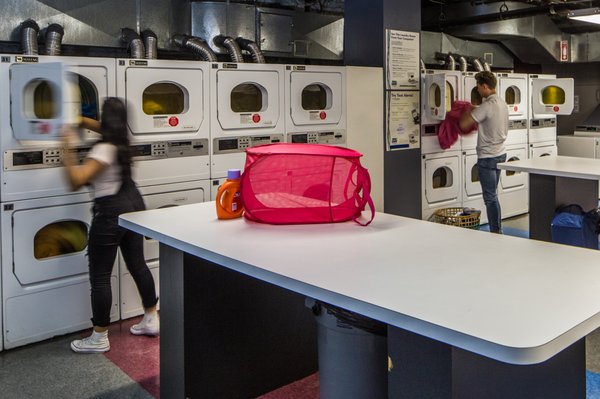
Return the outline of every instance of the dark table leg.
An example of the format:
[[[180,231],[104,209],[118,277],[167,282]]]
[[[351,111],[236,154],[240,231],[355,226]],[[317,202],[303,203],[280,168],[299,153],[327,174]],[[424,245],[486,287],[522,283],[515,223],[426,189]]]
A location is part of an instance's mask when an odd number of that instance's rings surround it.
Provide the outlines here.
[[[550,176],[530,173],[529,178],[529,194],[530,198],[529,205],[529,218],[530,238],[545,241],[552,241],[551,236],[551,222],[557,207],[562,205],[575,204],[581,205],[584,210],[590,210],[598,206],[598,180],[592,180]]]
[[[161,396],[169,398],[253,398],[307,376],[317,371],[317,342],[316,323],[311,310],[305,307],[304,296],[184,253],[169,258],[182,266],[163,262],[163,252],[168,259],[171,249],[166,252],[161,245]]]

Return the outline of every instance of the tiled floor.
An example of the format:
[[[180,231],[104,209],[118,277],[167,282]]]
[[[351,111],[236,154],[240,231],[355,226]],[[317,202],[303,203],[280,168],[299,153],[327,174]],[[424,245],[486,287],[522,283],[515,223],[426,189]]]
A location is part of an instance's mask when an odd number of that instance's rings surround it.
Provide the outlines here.
[[[0,398],[51,398],[55,399],[86,398],[119,399],[125,398],[144,399],[159,398],[159,356],[160,338],[132,336],[129,332],[129,327],[140,320],[140,317],[115,323],[109,327],[109,335],[111,350],[105,354],[84,355],[72,353],[69,346],[71,340],[89,334],[89,331],[69,335],[11,350],[0,352]],[[587,399],[600,399],[600,329],[586,338]],[[318,375],[314,374],[304,379],[264,395],[259,399],[318,399]],[[527,236],[528,220],[527,215],[505,220],[502,225],[508,235]]]

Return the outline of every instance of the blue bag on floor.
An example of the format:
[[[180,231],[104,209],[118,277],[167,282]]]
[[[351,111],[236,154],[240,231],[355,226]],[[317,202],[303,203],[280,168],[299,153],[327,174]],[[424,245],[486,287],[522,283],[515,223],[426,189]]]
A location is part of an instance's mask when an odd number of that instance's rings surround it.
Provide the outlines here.
[[[598,249],[598,239],[600,215],[600,210],[596,209],[586,212],[579,205],[573,204],[560,207],[557,209],[551,224],[551,229],[552,241],[558,243],[596,249]]]

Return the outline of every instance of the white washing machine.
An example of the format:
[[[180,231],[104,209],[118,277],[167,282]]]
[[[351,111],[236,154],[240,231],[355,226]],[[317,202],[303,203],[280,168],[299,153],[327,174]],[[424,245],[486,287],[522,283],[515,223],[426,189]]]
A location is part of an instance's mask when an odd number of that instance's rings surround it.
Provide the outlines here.
[[[36,199],[3,203],[0,218],[0,232],[2,240],[2,292],[4,345],[7,349],[39,341],[59,335],[81,330],[91,326],[91,311],[87,253],[87,237],[92,215],[89,193]],[[119,319],[118,278],[114,267],[112,280],[113,305],[111,311],[111,322]]]
[[[301,65],[285,65],[285,119],[286,141],[293,143],[310,143],[329,144],[341,146],[346,146],[346,80],[345,67],[331,66]]]
[[[193,61],[117,59],[117,95],[125,99],[128,113],[128,128],[135,162],[133,178],[139,186],[161,185],[176,182],[195,181],[210,178],[209,138],[210,134],[209,101],[209,64],[205,62]]]
[[[509,118],[508,135],[504,145],[525,144],[528,142],[528,115],[529,109],[528,82],[528,78],[527,74],[511,73],[497,73],[497,94],[507,103]]]
[[[208,180],[169,184],[161,186],[157,186],[141,187],[140,190],[147,208],[148,209],[155,209],[204,202],[209,200],[210,189]],[[125,319],[142,314],[144,311],[138,291],[121,255],[119,253],[120,287],[120,302],[121,318]],[[144,256],[154,278],[157,294],[159,294],[159,245],[158,241],[144,237]]]
[[[62,149],[58,138],[63,122],[71,122],[75,115],[82,115],[99,120],[103,98],[115,95],[115,70],[114,59],[99,58],[34,56],[2,55],[0,65],[0,81],[4,88],[0,93],[0,146],[3,155],[1,172],[2,188],[0,195],[2,201],[8,201],[71,194],[62,167]],[[99,137],[95,132],[83,130],[77,156],[82,157],[87,153],[90,143]]]
[[[476,150],[472,149],[471,150],[463,151],[462,156],[463,163],[462,167],[463,175],[462,206],[465,207],[477,209],[481,211],[480,218],[480,223],[483,224],[487,223],[487,211],[483,199],[481,186],[478,172],[477,163],[478,158],[477,155]]]
[[[502,170],[501,171],[500,180],[498,190],[498,195],[501,207],[502,219],[526,213],[529,211],[528,204],[529,199],[528,194],[528,173]],[[528,148],[526,144],[514,144],[506,147],[507,162],[511,162],[528,159]]]
[[[436,209],[450,207],[462,207],[462,201],[461,168],[462,163],[460,151],[449,151],[445,152],[432,154],[422,154],[422,219],[428,220]]]
[[[226,177],[227,170],[232,168],[243,169],[245,162],[245,149],[257,145],[283,142],[285,138],[285,120],[284,79],[285,69],[283,65],[238,63],[213,63],[210,72],[211,114],[211,179],[221,179]]]
[[[556,127],[556,115],[568,115],[572,113],[574,105],[574,82],[572,78],[565,78],[557,79],[555,75],[528,75],[530,103],[531,107],[529,116],[530,120],[528,134],[528,143],[535,143],[556,141],[557,132]]]
[[[446,112],[450,111],[453,102],[462,98],[463,79],[461,71],[431,70],[426,70],[422,76],[421,107],[421,150],[422,154],[428,154],[446,151],[453,151],[461,149],[461,144],[460,137],[449,149],[444,150],[440,147],[438,137],[439,128],[441,123],[445,118]]]
[[[476,81],[474,77],[477,72],[464,72],[462,75],[462,100],[470,102],[475,106],[479,106],[482,102],[482,98],[477,89]],[[475,131],[465,135],[461,135],[460,139],[461,145],[461,149],[467,151],[475,149],[477,144],[477,131]]]

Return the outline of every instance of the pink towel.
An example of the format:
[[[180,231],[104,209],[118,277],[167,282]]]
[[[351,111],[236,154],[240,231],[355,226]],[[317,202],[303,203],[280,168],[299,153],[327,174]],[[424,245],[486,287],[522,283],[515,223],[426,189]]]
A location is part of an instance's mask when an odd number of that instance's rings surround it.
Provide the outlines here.
[[[458,139],[459,135],[468,134],[477,130],[478,126],[475,123],[468,132],[463,132],[459,125],[460,117],[466,112],[470,111],[473,107],[472,103],[465,101],[456,101],[452,103],[451,110],[447,112],[444,120],[441,124],[439,129],[438,136],[439,143],[442,149],[449,149]]]

